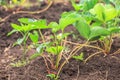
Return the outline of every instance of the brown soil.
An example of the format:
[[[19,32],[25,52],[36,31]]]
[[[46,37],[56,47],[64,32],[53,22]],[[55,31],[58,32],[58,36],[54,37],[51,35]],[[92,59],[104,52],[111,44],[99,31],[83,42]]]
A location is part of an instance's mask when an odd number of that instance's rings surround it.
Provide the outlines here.
[[[19,59],[22,53],[22,50],[18,47],[20,46],[12,47],[11,46],[14,42],[20,35],[16,33],[16,34],[13,35],[8,37],[7,34],[8,32],[12,30],[10,23],[18,23],[17,20],[18,18],[25,17],[41,19],[47,19],[48,22],[53,21],[58,21],[59,17],[60,19],[60,14],[64,11],[68,11],[72,10],[72,7],[67,5],[57,4],[56,5],[52,5],[48,10],[42,13],[38,14],[31,15],[25,14],[16,14],[11,16],[3,22],[0,23],[0,80],[49,80],[46,76],[47,72],[46,70],[46,66],[44,65],[44,61],[42,58],[38,58],[27,65],[23,67],[18,68],[9,66],[10,63],[17,59]],[[82,61],[77,61],[73,59],[70,60],[69,64],[66,64],[63,69],[60,75],[60,80],[120,80],[120,55],[118,54],[113,56],[109,55],[105,57],[101,54],[102,55],[97,55],[89,60],[85,65]],[[120,48],[120,38],[115,38],[114,41],[115,39],[112,49],[113,51],[118,50],[116,49]],[[12,13],[12,11],[5,11],[1,6],[0,8],[0,18],[3,18],[8,15]],[[83,49],[82,52],[84,52],[86,57],[95,52],[94,51],[93,49]],[[38,10],[37,6],[33,8],[28,9],[30,10]],[[66,30],[68,30],[69,31],[73,29],[72,27]],[[41,9],[40,7],[39,9]],[[24,10],[26,10],[25,8]]]

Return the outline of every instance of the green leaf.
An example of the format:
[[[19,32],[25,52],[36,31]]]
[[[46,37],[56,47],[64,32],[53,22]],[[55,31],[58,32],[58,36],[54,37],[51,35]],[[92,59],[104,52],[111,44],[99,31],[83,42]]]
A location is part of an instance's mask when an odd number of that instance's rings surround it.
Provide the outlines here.
[[[17,39],[17,40],[13,45],[13,46],[17,45],[21,45],[25,39],[24,37],[22,38]]]
[[[90,10],[90,14],[91,13],[97,17],[95,18],[97,18],[102,21],[104,21],[104,9],[105,11],[103,4],[101,3],[99,3],[95,5],[93,9]]]
[[[38,44],[37,43],[37,48],[36,49],[37,53],[42,53],[44,48],[49,47],[50,43],[51,42],[44,42],[46,43]]]
[[[61,17],[61,19],[59,21],[59,25],[62,31],[66,28],[64,27],[66,27],[71,24],[75,23],[76,21],[80,19],[80,15],[74,12],[75,13],[70,13],[70,14],[63,17]],[[63,12],[63,14],[64,14],[64,13]]]
[[[98,0],[85,0],[83,6],[84,4],[83,9],[83,10],[87,11],[91,9],[92,8],[97,4]]]
[[[22,67],[30,63],[28,62],[30,61],[24,60],[20,60],[14,63],[9,64],[14,67]]]
[[[29,58],[30,60],[34,60],[36,58],[41,56],[41,53],[36,53],[32,54]]]
[[[29,24],[31,24],[35,22],[36,21],[38,20],[27,18],[19,18],[18,21],[22,23]]]
[[[36,29],[34,25],[29,25],[31,24],[26,25],[22,24],[20,25],[22,26],[15,24],[12,23],[11,25],[13,28],[14,29],[17,31],[21,32],[25,32],[25,33],[31,30],[32,30]]]
[[[104,2],[108,4],[109,2],[110,4],[111,0],[103,0]]]
[[[90,28],[88,24],[86,23],[84,19],[81,18],[78,22],[76,22],[75,26],[76,28],[79,32],[81,36],[87,39],[89,39],[90,32]]]
[[[11,25],[13,29],[18,30],[16,31],[21,31],[22,30],[21,26],[20,26],[16,24],[14,24],[12,23]]]
[[[33,25],[35,25],[37,29],[48,29],[49,27],[48,28],[46,20],[38,20],[34,22],[33,21]]]
[[[36,48],[36,50],[38,53],[42,53],[43,51],[44,46],[45,45],[41,44]]]
[[[39,39],[39,36],[37,31],[34,31],[32,35],[32,33],[30,33],[30,39],[31,39],[33,43],[37,43]]]
[[[50,47],[45,50],[51,54],[56,55],[58,55],[63,49],[63,47],[61,46],[58,46],[54,47]]]
[[[95,20],[95,22],[91,24],[91,27],[101,26],[102,24],[102,22]]]
[[[46,76],[50,78],[50,80],[56,80],[55,77],[56,79],[56,75],[54,74],[49,74]]]
[[[47,29],[48,28],[46,20],[38,20],[27,18],[21,18],[17,20],[20,21],[22,23],[27,24],[31,26],[34,26],[33,30],[34,29]]]
[[[87,24],[91,24],[91,23],[94,19],[93,14],[92,16],[89,12],[85,12],[87,13],[82,14],[82,17],[86,20]]]
[[[64,12],[61,14],[61,18],[64,18],[71,14],[75,13],[75,11],[72,11],[68,12]]]
[[[18,31],[14,29],[8,33],[7,36],[9,36],[14,33]]]
[[[120,33],[120,27],[112,27],[107,29],[109,30],[111,34],[114,33]]]
[[[90,14],[91,13],[96,16],[96,18],[100,20],[100,21],[104,21],[105,22],[111,20],[117,16],[118,14],[117,10],[111,5],[109,4],[105,4],[105,5],[101,3],[99,3],[95,5],[93,9],[90,10]]]
[[[82,5],[81,4],[77,4],[76,5],[75,0],[71,0],[72,5],[75,10],[75,11],[79,11],[82,7]]]
[[[58,40],[62,40],[63,39],[69,35],[71,34],[69,33],[62,33],[64,34],[60,33],[56,36]]]
[[[91,33],[89,37],[90,40],[94,38],[102,36],[106,36],[110,34],[110,32],[106,29],[102,27],[96,26],[98,27],[94,27],[91,29]]]
[[[84,57],[84,53],[82,52],[81,54],[77,56],[73,56],[74,59],[83,61]]]
[[[105,21],[108,21],[116,17],[117,15],[117,10],[111,5],[107,5],[106,4],[104,13],[105,15]]]
[[[55,22],[51,22],[48,26],[50,28],[51,28],[53,33],[57,32],[59,29],[60,31],[60,29],[59,25]]]

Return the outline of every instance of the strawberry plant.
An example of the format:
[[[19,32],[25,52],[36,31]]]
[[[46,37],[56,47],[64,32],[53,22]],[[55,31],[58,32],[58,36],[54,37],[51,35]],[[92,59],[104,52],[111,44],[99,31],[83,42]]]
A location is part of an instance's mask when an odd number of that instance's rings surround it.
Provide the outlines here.
[[[27,45],[27,42],[29,38],[30,38],[33,44],[33,45],[37,45],[37,44],[39,40],[39,35],[40,33],[41,37],[43,37],[43,35],[41,33],[41,29],[46,29],[47,28],[46,23],[46,21],[44,20],[38,20],[23,18],[22,18],[18,20],[21,24],[20,25],[14,24],[12,23],[11,25],[13,29],[12,31],[8,33],[8,37],[9,36],[14,33],[17,32],[19,32],[22,36],[22,37],[17,39],[17,40],[13,45],[13,46],[20,45],[23,50],[23,55],[22,59],[24,60],[27,53],[30,48],[31,50],[31,45]],[[38,29],[39,31],[39,34],[38,34],[38,31],[35,30]],[[44,39],[43,40],[44,42]]]
[[[67,63],[66,62],[66,59],[70,57],[66,57],[65,56],[66,51],[65,53],[66,46],[67,48],[66,42],[62,41],[65,40],[66,40],[68,35],[70,35],[70,33],[65,33],[64,30],[68,25],[72,24],[78,20],[79,18],[79,16],[74,13],[70,13],[69,15],[65,16],[63,15],[65,14],[64,12],[59,20],[59,23],[53,22],[49,23],[48,27],[49,26],[50,27],[53,34],[52,37],[52,44],[48,47],[46,47],[46,51],[50,54],[49,60],[53,63],[55,62],[55,67],[54,68],[58,70],[57,74],[55,78],[56,80],[58,77],[62,67],[64,64],[62,63],[60,63],[64,57],[65,59],[63,62]],[[50,58],[52,57],[55,57],[56,56],[55,60],[54,58]],[[58,33],[59,32],[61,33]]]
[[[86,39],[86,44],[85,42],[84,46],[89,47],[95,48],[101,51],[94,53],[96,54],[101,53],[101,52],[105,54],[106,55],[110,53],[112,44],[113,43],[113,39],[111,38],[115,37],[113,36],[120,32],[119,21],[119,13],[120,15],[119,11],[120,11],[117,4],[116,5],[117,0],[114,2],[115,1],[105,0],[101,0],[103,1],[97,0],[84,0],[79,2],[81,3],[77,4],[76,4],[74,0],[71,0],[72,6],[74,7],[75,11],[71,11],[67,13],[66,14],[66,15],[72,12],[76,12],[76,15],[79,15],[80,17],[78,21],[74,24],[73,24],[80,34],[80,35]],[[90,44],[93,40],[94,41],[100,45],[94,46],[90,45]],[[95,55],[93,54],[85,60],[85,62],[91,57]],[[72,44],[79,45],[83,45],[81,44],[74,43]]]
[[[56,79],[57,79],[60,72],[62,68],[66,62],[67,60],[71,58],[71,56],[69,57],[68,55],[68,58],[66,57],[65,56],[66,53],[65,50],[67,47],[66,42],[63,40],[66,40],[68,35],[70,35],[70,33],[65,33],[64,30],[66,27],[72,24],[78,20],[79,19],[79,15],[76,15],[76,13],[70,13],[69,15],[65,16],[63,15],[65,14],[64,12],[59,20],[59,23],[54,22],[50,22],[47,26],[46,21],[47,20],[38,20],[26,18],[21,18],[17,20],[20,22],[20,25],[14,24],[12,22],[11,26],[13,27],[13,30],[7,34],[10,35],[16,32],[19,32],[22,36],[21,38],[17,38],[19,39],[14,43],[14,47],[16,45],[20,45],[22,48],[24,52],[23,51],[23,56],[25,56],[27,54],[28,50],[32,49],[32,48],[36,50],[36,54],[35,52],[34,54],[30,56],[28,60],[32,60],[36,58],[37,57],[42,56],[45,61],[46,66],[48,70],[48,73],[51,74],[50,68],[51,69],[58,70],[56,77]],[[49,37],[49,39],[45,39],[45,38],[41,30],[44,29],[49,29],[47,28],[51,29],[51,33],[52,33]],[[27,44],[28,39],[29,39],[33,42],[31,44]],[[60,62],[64,59],[64,64]],[[49,66],[47,62],[50,62],[51,66]],[[25,58],[26,57],[22,58],[25,59]]]
[[[113,34],[118,33],[120,32],[120,28],[117,21],[116,22],[118,15],[118,10],[111,5],[109,4],[104,5],[100,3],[99,4],[95,4],[97,5],[92,9],[90,10],[90,14],[91,12],[94,16],[95,14],[95,19],[98,19],[92,24],[100,23],[100,26],[103,27],[109,31],[109,36],[108,36],[100,40],[101,41],[102,40],[102,45],[105,45],[103,47],[106,53],[108,54],[110,51],[111,46],[112,44],[112,40]],[[99,12],[98,10],[99,7]]]

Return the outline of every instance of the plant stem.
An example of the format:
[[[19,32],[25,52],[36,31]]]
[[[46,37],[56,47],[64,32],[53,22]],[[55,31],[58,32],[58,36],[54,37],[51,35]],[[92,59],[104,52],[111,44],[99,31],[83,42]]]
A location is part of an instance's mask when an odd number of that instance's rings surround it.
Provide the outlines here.
[[[86,47],[94,48],[99,50],[103,52],[104,54],[105,52],[106,51],[101,48],[94,46],[85,44],[85,46],[84,44],[80,44],[68,41],[63,40],[66,42],[77,46],[82,46],[83,45]]]
[[[48,64],[47,63],[47,59],[46,61],[45,56],[42,56],[44,60],[45,64],[47,68],[48,74],[50,74],[50,72],[49,69],[50,71]]]
[[[42,39],[43,43],[45,43],[45,40],[42,33],[40,29],[39,28],[39,33]]]
[[[85,63],[92,57],[102,52],[103,51],[98,51],[100,52],[97,52],[91,55],[87,58],[84,60],[84,64]]]
[[[84,45],[88,44],[88,41],[86,41],[87,42],[82,45],[83,46],[78,46],[73,49],[68,57],[61,65],[58,71],[56,78],[58,78],[58,76],[60,73],[63,67],[68,61],[70,58],[71,60],[71,57],[75,55],[80,49],[84,47]],[[75,52],[74,53],[74,51],[75,51]]]
[[[57,69],[58,67],[63,53],[63,50],[62,50],[57,57],[56,66]],[[65,47],[66,43],[67,42],[64,42],[63,47]],[[67,39],[66,37],[65,40]],[[62,47],[62,44],[61,45]]]
[[[23,42],[23,46],[24,44],[23,48],[25,49],[22,50],[24,50],[22,58],[24,61],[25,57],[25,56],[28,50],[27,47],[26,39],[27,40],[29,36],[28,32],[27,31],[23,37],[25,37],[24,41]]]
[[[112,54],[110,55],[113,55],[120,54],[120,48]]]

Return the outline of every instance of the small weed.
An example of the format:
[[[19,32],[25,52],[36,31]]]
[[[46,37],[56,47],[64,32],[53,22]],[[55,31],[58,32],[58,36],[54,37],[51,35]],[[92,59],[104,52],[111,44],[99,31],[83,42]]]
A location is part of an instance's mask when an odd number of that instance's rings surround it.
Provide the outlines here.
[[[84,52],[80,53],[80,55],[74,56],[73,57],[74,59],[82,61],[84,60],[84,53],[82,53]]]

